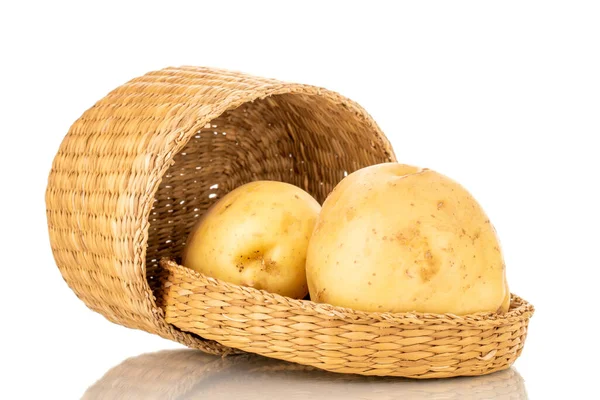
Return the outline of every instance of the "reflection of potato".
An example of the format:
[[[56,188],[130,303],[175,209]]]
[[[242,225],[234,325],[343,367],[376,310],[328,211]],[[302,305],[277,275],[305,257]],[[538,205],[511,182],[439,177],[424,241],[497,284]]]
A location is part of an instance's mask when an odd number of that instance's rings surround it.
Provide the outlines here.
[[[505,278],[504,263],[495,230],[479,204],[461,185],[434,171],[399,164],[389,163],[367,167],[346,177],[325,201],[309,246],[307,258],[307,277],[312,300],[367,311],[454,313],[460,315],[478,312],[507,311],[509,303],[509,293]]]
[[[183,256],[183,265],[212,277],[236,284],[254,287],[294,298],[303,298],[308,292],[305,272],[306,250],[320,207],[317,201],[300,188],[286,183],[270,181],[257,181],[239,187],[226,195],[204,215],[190,234]]]

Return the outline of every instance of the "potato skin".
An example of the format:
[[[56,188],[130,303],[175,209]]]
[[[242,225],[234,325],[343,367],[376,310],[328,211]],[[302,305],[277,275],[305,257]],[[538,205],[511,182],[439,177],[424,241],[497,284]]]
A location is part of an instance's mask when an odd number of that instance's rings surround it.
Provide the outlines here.
[[[291,184],[272,181],[256,181],[241,186],[227,194],[210,208],[201,218],[189,235],[182,259],[183,265],[212,277],[236,284],[252,287],[294,298],[304,298],[308,292],[305,269],[307,246],[321,207],[315,199],[303,190]]]
[[[447,177],[434,171],[395,163],[385,163],[358,170],[341,181],[324,203],[308,248],[307,263],[307,276],[311,300],[365,311],[450,313],[462,315],[480,312],[507,312],[509,295],[505,274],[505,265],[496,232],[482,208],[461,185]]]

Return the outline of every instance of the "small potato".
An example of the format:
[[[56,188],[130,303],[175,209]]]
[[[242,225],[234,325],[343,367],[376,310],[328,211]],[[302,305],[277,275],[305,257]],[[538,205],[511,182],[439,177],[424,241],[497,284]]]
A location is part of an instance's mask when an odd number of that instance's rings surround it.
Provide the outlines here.
[[[189,235],[183,255],[183,265],[202,273],[228,282],[260,289],[294,298],[303,298],[308,292],[305,269],[307,246],[319,212],[321,207],[317,201],[303,190],[290,184],[272,181],[256,181],[241,186],[230,192],[215,204],[205,213]]]
[[[365,168],[351,174],[338,185],[324,203],[308,248],[307,265],[308,284],[312,300],[366,311],[452,313],[459,315],[480,312],[508,311],[510,296],[505,276],[505,265],[495,230],[480,205],[461,185],[445,176],[431,170],[393,163],[386,163]]]

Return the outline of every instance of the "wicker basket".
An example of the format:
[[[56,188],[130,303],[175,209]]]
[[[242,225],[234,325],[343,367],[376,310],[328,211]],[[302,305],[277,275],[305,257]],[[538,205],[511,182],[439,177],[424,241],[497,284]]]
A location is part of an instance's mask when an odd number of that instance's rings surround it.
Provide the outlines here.
[[[523,378],[512,368],[495,374],[468,378],[430,380],[426,382],[387,377],[365,377],[356,375],[336,374],[309,367],[249,354],[224,358],[212,356],[189,350],[171,350],[146,354],[126,360],[110,370],[97,382],[88,389],[83,397],[84,400],[105,399],[232,399],[341,399],[446,399],[505,399],[526,400],[527,395]]]
[[[66,282],[87,305],[113,322],[147,331],[209,353],[222,354],[249,351],[337,372],[425,378],[483,374],[508,367],[521,353],[533,307],[515,296],[507,315],[484,314],[461,317],[450,315],[365,313],[286,298],[221,282],[194,273],[170,261],[158,262],[164,258],[177,258],[196,219],[217,199],[239,185],[259,179],[279,180],[300,186],[321,202],[345,174],[368,165],[396,160],[390,144],[371,117],[357,104],[335,93],[316,87],[282,82],[221,70],[185,66],[152,72],[120,86],[90,108],[72,125],[54,160],[46,194],[48,225],[54,258]]]

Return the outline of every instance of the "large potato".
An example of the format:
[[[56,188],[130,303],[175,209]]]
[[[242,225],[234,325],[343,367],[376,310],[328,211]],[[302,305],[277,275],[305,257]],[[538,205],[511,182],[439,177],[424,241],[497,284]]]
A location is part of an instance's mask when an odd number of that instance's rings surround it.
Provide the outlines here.
[[[479,204],[461,185],[445,176],[431,170],[393,163],[386,163],[365,168],[351,174],[342,181],[325,201],[309,246],[307,258],[307,279],[312,300],[367,311],[452,313],[460,315],[478,312],[502,312],[509,308],[509,292],[505,277],[505,265],[495,230]]]
[[[302,189],[286,183],[270,181],[256,181],[239,187],[226,195],[209,209],[197,224],[188,238],[182,261],[183,265],[212,277],[236,284],[248,286],[295,298],[303,298],[308,292],[305,269],[307,246],[320,209],[319,203]]]

